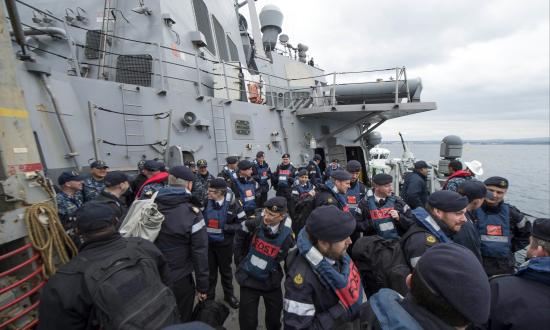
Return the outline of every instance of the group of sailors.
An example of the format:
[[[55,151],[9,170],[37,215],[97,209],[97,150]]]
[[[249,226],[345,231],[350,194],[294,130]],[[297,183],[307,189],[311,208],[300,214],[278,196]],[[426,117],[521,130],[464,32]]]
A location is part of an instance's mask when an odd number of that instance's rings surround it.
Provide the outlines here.
[[[538,219],[531,224],[517,208],[503,201],[510,184],[506,178],[494,176],[480,182],[474,177],[482,174],[481,164],[476,161],[450,164],[453,172],[441,190],[429,195],[427,187],[428,163],[416,161],[413,171],[406,175],[400,197],[393,193],[393,178],[386,174],[375,174],[367,184],[361,181],[362,164],[350,159],[344,168],[335,159],[321,171],[322,156],[317,155],[300,170],[290,163],[290,154],[283,154],[281,161],[272,172],[261,150],[253,161],[229,156],[222,171],[215,178],[204,159],[167,169],[161,161],[149,160],[138,163],[139,174],[132,180],[123,172],[109,171],[105,161],[91,163],[90,177],[85,179],[77,173],[63,172],[58,180],[60,190],[57,195],[59,214],[66,229],[80,247],[78,256],[62,267],[48,282],[41,296],[39,329],[93,329],[115,323],[123,316],[137,317],[124,307],[100,308],[97,301],[102,295],[127,293],[126,303],[144,315],[151,310],[156,323],[142,320],[142,327],[161,328],[165,325],[191,321],[195,298],[201,302],[215,299],[219,273],[225,302],[239,311],[239,328],[255,330],[258,326],[258,308],[261,296],[265,307],[265,325],[267,329],[388,329],[451,329],[469,326],[484,329],[507,329],[546,328],[550,322],[550,219]],[[405,278],[407,292],[405,297],[387,287],[375,292],[364,291],[365,279],[352,256],[353,246],[362,237],[379,236],[383,241],[398,245],[411,274]],[[154,304],[174,305],[174,313],[164,317],[147,302],[136,306],[144,281],[116,282],[116,275],[108,279],[110,291],[97,284],[90,284],[89,268],[100,278],[94,263],[103,263],[105,269],[117,264],[112,259],[125,253],[151,259],[157,270],[157,288],[165,285],[171,293]],[[119,236],[118,229],[132,200],[153,198],[165,219],[154,243],[138,238],[126,239]],[[516,269],[514,253],[527,247],[528,262]],[[233,276],[239,285],[239,299],[234,295]],[[113,304],[125,305],[118,298],[112,297]],[[275,189],[275,197],[267,198],[271,188]]]

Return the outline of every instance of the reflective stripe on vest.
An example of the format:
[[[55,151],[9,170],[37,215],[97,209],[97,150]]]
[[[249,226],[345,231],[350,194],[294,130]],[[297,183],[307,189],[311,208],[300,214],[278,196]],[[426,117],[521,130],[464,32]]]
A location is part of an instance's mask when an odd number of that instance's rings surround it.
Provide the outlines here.
[[[285,170],[281,169],[279,169],[278,174],[278,186],[281,187],[288,187],[289,185],[289,184],[288,180],[291,175],[291,170],[289,169]]]
[[[242,181],[238,179],[234,181],[236,185],[243,203],[243,210],[248,213],[254,211],[256,207],[255,198],[255,182],[251,181],[247,181],[244,183],[240,182]]]
[[[207,230],[209,241],[214,242],[218,242],[223,241],[224,237],[223,231],[227,218],[229,203],[225,198],[222,205],[219,209],[213,207],[217,202],[213,200],[208,200],[205,210],[203,212],[203,216],[206,222]]]
[[[507,258],[511,252],[510,231],[510,218],[509,205],[502,203],[499,213],[486,213],[482,208],[476,209],[476,216],[479,220],[476,224],[481,238],[481,250],[482,256],[500,258]]]
[[[259,280],[265,280],[269,278],[271,272],[275,269],[278,264],[276,260],[282,245],[292,231],[289,224],[281,222],[279,226],[279,231],[275,237],[269,238],[265,235],[264,230],[269,230],[262,222],[252,239],[249,251],[242,264],[243,270],[249,275]]]
[[[396,197],[392,196],[388,197],[382,207],[378,207],[374,195],[367,196],[367,204],[371,220],[378,235],[385,239],[398,239],[399,237],[398,233],[393,223],[393,218],[390,216],[389,211],[394,210]]]

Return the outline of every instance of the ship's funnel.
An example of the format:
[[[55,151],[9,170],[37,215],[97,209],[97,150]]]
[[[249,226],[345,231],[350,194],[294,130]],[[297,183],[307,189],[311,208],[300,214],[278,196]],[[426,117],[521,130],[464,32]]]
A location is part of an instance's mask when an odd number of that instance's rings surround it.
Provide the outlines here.
[[[259,14],[259,18],[261,26],[262,38],[263,45],[265,50],[268,51],[275,49],[279,33],[281,33],[282,29],[283,16],[282,12],[278,7],[274,5],[269,4],[264,6]]]

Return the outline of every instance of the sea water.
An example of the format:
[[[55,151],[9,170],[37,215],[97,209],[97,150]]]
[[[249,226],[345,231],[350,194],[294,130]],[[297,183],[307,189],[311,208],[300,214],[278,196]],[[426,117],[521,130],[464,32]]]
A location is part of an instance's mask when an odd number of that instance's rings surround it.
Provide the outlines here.
[[[504,200],[517,207],[521,211],[537,217],[550,217],[550,145],[474,144],[464,144],[461,161],[479,160],[483,165],[484,174],[478,179],[483,180],[491,176],[501,176],[508,179],[510,186]],[[408,149],[413,152],[416,160],[435,161],[439,160],[440,143],[416,143],[412,142],[407,144]],[[403,149],[400,143],[387,143],[379,146],[391,150],[390,158],[398,158],[402,156]]]

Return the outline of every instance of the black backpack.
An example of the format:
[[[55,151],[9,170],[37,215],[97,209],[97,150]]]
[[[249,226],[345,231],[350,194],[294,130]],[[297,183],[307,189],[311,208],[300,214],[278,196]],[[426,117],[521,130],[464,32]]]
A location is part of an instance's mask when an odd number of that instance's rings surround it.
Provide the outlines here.
[[[139,240],[127,240],[126,248],[116,251],[105,259],[91,261],[80,254],[76,257],[80,262],[80,272],[84,274],[85,283],[94,303],[95,317],[103,330],[118,329],[122,330],[129,329],[159,329],[179,322],[179,315],[174,294],[169,288],[162,283],[155,260],[139,247]]]
[[[405,282],[406,276],[411,272],[404,257],[399,240],[388,240],[376,235],[363,237],[356,241],[353,247],[352,256],[360,272],[366,294],[369,296],[375,293],[382,288],[390,288],[404,295],[408,292]]]
[[[292,223],[292,229],[296,236],[299,232],[305,225],[307,219],[313,210],[315,205],[314,201],[314,197],[309,196],[297,202],[295,206],[293,204],[293,211],[291,215]]]
[[[196,321],[200,321],[205,323],[217,329],[225,329],[223,325],[229,314],[229,308],[225,305],[221,303],[217,302],[213,300],[206,300],[197,304],[193,311],[192,320]]]

